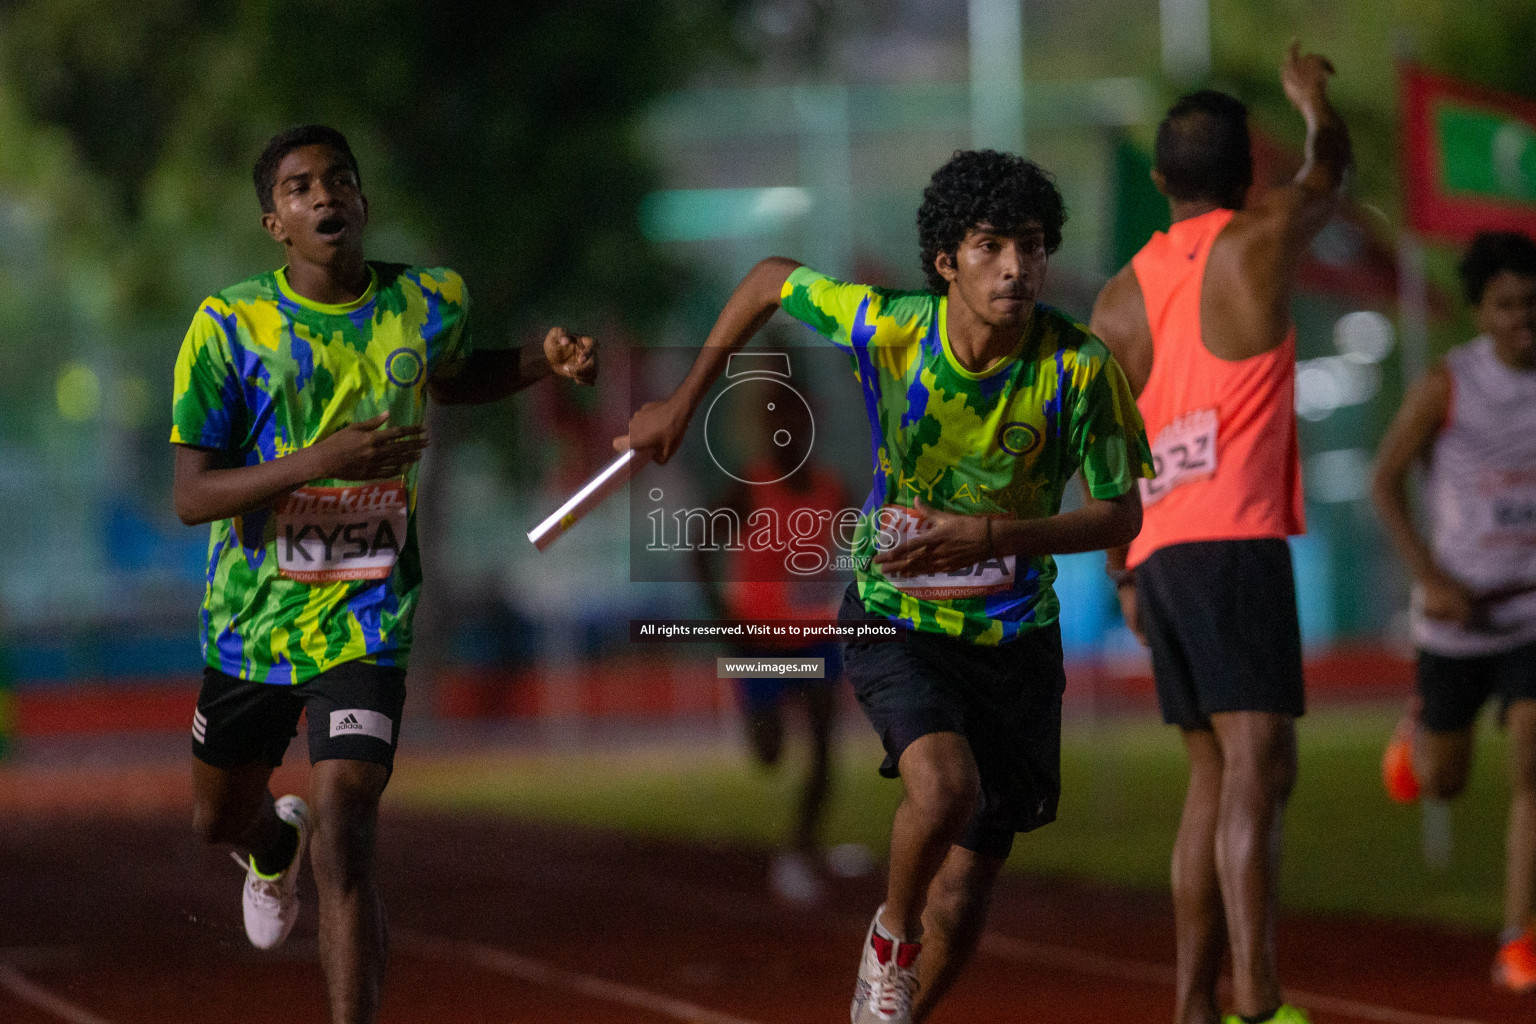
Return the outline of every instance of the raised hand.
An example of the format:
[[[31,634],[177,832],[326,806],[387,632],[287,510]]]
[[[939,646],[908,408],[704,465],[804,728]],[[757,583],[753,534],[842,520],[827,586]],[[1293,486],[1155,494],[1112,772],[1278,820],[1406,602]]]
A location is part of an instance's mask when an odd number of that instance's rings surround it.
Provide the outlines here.
[[[1335,74],[1335,69],[1326,57],[1313,53],[1302,54],[1299,40],[1293,39],[1281,67],[1281,81],[1288,99],[1304,114],[1326,98],[1326,86],[1328,78]]]
[[[398,477],[419,460],[428,445],[423,426],[385,427],[388,417],[387,411],[367,420],[348,424],[310,448],[317,469],[312,477],[354,481],[362,481]]]
[[[550,328],[544,339],[543,346],[544,355],[554,373],[584,385],[591,385],[595,382],[598,371],[597,345],[590,336],[578,336],[559,326]]]

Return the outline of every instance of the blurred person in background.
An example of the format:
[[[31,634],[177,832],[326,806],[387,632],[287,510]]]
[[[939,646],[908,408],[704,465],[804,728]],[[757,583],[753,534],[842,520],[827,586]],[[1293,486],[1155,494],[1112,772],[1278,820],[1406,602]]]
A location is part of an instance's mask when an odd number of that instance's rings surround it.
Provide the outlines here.
[[[1412,387],[1382,442],[1372,492],[1383,524],[1414,578],[1410,618],[1417,655],[1417,691],[1383,758],[1383,779],[1390,796],[1403,803],[1418,799],[1421,790],[1440,800],[1458,796],[1468,782],[1475,717],[1490,697],[1496,697],[1508,732],[1512,796],[1506,840],[1504,929],[1493,969],[1494,984],[1518,992],[1536,991],[1536,936],[1530,923],[1536,874],[1536,242],[1523,234],[1498,232],[1476,235],[1458,267],[1466,299],[1473,308],[1479,336],[1451,350]],[[1423,499],[1429,522],[1427,535],[1416,528],[1408,505],[1408,476],[1415,463],[1424,467]]]
[[[1085,328],[1037,301],[1067,214],[1053,180],[1034,162],[988,150],[958,152],[929,180],[917,218],[926,290],[902,291],[838,281],[786,258],[759,262],[735,288],[686,379],[668,399],[642,406],[614,447],[648,449],[663,463],[676,451],[698,406],[729,360],[781,308],[847,352],[861,388],[871,430],[873,486],[859,518],[853,552],[857,580],[845,594],[839,617],[843,624],[896,624],[904,641],[845,643],[844,670],[886,750],[881,775],[902,778],[905,793],[893,821],[886,901],[874,914],[863,944],[850,1014],[853,1024],[923,1021],[954,982],[980,942],[995,883],[1017,835],[1054,821],[1059,800],[1061,701],[1065,684],[1053,555],[1128,543],[1141,525],[1137,480],[1151,470],[1144,432],[1124,375],[1107,350]],[[1081,508],[1061,513],[1062,491],[1080,468],[1089,491]]]
[[[193,720],[194,828],[205,842],[233,844],[246,875],[243,897],[245,931],[255,947],[270,950],[285,940],[298,916],[297,881],[308,846],[319,896],[319,946],[334,1024],[368,1024],[376,1019],[387,946],[387,924],[373,876],[377,804],[391,773],[398,739],[413,616],[422,582],[415,512],[417,464],[428,442],[421,427],[428,402],[475,403],[500,399],[555,373],[590,384],[597,370],[593,342],[557,328],[526,349],[477,348],[470,337],[466,286],[454,271],[364,260],[362,239],[370,216],[356,160],[340,132],[311,124],[272,137],[253,168],[262,225],[283,250],[287,265],[242,281],[205,300],[185,336],[176,365],[173,409],[174,503],[185,524],[212,523],[202,624],[204,679]],[[274,799],[268,781],[307,710],[312,810],[296,795]]]
[[[1282,815],[1297,772],[1295,718],[1304,712],[1301,644],[1288,537],[1305,531],[1294,396],[1295,336],[1289,308],[1296,268],[1311,241],[1332,215],[1352,160],[1348,131],[1326,96],[1330,62],[1293,44],[1280,72],[1285,93],[1307,121],[1306,161],[1293,181],[1244,206],[1253,178],[1246,106],[1231,96],[1208,90],[1180,98],[1157,130],[1154,181],[1170,204],[1172,227],[1157,234],[1101,291],[1090,323],[1125,368],[1152,440],[1156,477],[1141,484],[1146,519],[1139,537],[1107,561],[1128,624],[1149,647],[1164,721],[1181,729],[1191,775],[1172,861],[1177,951],[1177,1024],[1212,1024],[1221,1018],[1216,990],[1224,950],[1231,950],[1235,1012],[1228,1021],[1302,1021],[1306,1015],[1283,1002],[1273,952]]]
[[[719,619],[834,621],[841,585],[831,584],[833,560],[842,550],[834,536],[834,520],[848,505],[843,485],[831,471],[805,456],[805,450],[774,429],[772,419],[752,410],[760,424],[742,432],[751,448],[748,463],[723,496],[721,505],[732,510],[743,529],[740,546],[723,551],[717,568],[701,546],[691,549],[708,608]],[[786,730],[786,706],[793,702],[804,708],[809,732],[810,747],[787,848],[773,859],[769,871],[770,887],[779,898],[800,906],[819,904],[825,890],[821,873],[822,827],[829,788],[841,665],[840,647],[833,639],[807,644],[801,639],[765,637],[731,646],[730,656],[745,659],[786,658],[822,660],[822,679],[771,676],[735,679],[750,748],[758,763],[773,768],[781,760]],[[769,537],[752,525],[760,520],[771,530],[772,543],[753,543]],[[815,530],[800,530],[801,522],[814,524]]]

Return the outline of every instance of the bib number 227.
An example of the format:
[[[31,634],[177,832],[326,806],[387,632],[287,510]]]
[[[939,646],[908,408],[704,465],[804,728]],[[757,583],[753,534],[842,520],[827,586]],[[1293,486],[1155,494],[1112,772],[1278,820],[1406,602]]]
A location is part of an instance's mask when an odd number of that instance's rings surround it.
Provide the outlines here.
[[[1151,446],[1155,478],[1139,480],[1144,505],[1152,505],[1178,486],[1214,476],[1217,468],[1217,414],[1213,408],[1188,413],[1171,422],[1160,431]]]

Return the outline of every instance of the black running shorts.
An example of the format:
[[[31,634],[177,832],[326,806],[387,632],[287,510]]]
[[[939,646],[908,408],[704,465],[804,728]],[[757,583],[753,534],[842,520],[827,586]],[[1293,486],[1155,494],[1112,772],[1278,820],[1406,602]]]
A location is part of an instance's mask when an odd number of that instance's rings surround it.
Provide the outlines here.
[[[1237,711],[1273,712],[1296,716],[1304,714],[1305,702],[1300,634],[1289,545],[1280,538],[1182,543],[1159,549],[1135,569],[1138,610],[1151,654],[1157,693],[1165,722],[1187,729],[1210,730],[1210,714]]]
[[[1434,732],[1455,732],[1471,726],[1481,708],[1490,696],[1497,695],[1505,708],[1514,701],[1536,699],[1536,642],[1500,654],[1470,657],[1449,657],[1422,650],[1418,652],[1417,687],[1423,703],[1421,721],[1425,729]]]
[[[340,759],[373,762],[392,769],[405,693],[405,669],[355,661],[343,663],[300,684],[286,685],[247,681],[206,666],[193,722],[193,753],[201,762],[227,769],[260,762],[276,767],[281,764],[288,744],[296,734],[301,712],[307,713],[310,762]]]
[[[1060,792],[1061,705],[1065,682],[1059,626],[1053,625],[1025,633],[1001,646],[983,646],[943,635],[913,631],[905,642],[844,643],[844,670],[865,713],[880,736],[886,753],[879,774],[895,779],[903,750],[923,735],[952,731],[965,737],[979,769],[981,788],[976,808],[957,845],[986,856],[1007,857],[1016,833],[1029,831],[1055,820]],[[846,593],[838,618],[845,623],[875,619],[858,598],[855,584]]]

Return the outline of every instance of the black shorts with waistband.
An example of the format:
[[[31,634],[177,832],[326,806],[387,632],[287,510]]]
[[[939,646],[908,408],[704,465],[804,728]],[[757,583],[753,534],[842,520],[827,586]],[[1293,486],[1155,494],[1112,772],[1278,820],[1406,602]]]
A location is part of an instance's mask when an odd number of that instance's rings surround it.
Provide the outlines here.
[[[1181,543],[1159,549],[1135,569],[1138,610],[1151,654],[1157,693],[1165,722],[1187,729],[1210,730],[1212,713],[1254,711],[1302,716],[1305,704],[1301,643],[1290,551],[1285,539],[1268,538]]]

